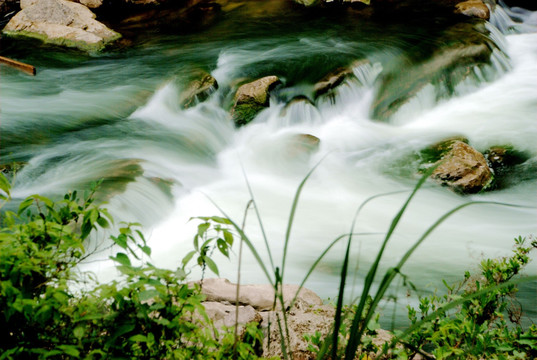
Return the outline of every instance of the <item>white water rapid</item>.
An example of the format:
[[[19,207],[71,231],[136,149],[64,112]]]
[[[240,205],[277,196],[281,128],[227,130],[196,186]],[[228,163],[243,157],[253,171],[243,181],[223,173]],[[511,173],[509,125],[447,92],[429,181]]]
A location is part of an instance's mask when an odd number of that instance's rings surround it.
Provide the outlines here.
[[[9,71],[2,75],[2,128],[9,130],[10,152],[29,162],[18,174],[13,196],[20,199],[33,193],[58,194],[90,180],[110,176],[114,179],[134,178],[119,190],[112,189],[107,207],[118,220],[142,222],[153,253],[151,262],[158,266],[176,268],[191,249],[197,223],[191,217],[221,215],[213,202],[240,224],[250,197],[247,181],[255,197],[276,266],[281,266],[286,228],[292,202],[299,183],[314,166],[319,164],[303,187],[291,233],[284,282],[299,283],[315,260],[334,238],[349,231],[358,206],[371,196],[400,191],[368,202],[357,219],[355,232],[371,234],[354,237],[351,268],[359,268],[354,295],[359,294],[359,286],[392,220],[418,180],[418,175],[409,176],[408,156],[433,143],[452,136],[464,136],[480,152],[494,145],[508,144],[530,156],[526,166],[535,168],[537,157],[537,40],[536,13],[498,9],[488,25],[508,56],[495,62],[497,73],[493,80],[461,83],[450,99],[437,100],[430,84],[386,122],[373,121],[370,114],[379,75],[383,72],[382,58],[398,55],[394,48],[375,49],[367,55],[372,64],[353,68],[359,82],[349,82],[340,87],[335,102],[325,100],[315,105],[296,101],[288,106],[276,99],[247,126],[236,129],[222,104],[230,100],[229,89],[249,66],[293,57],[305,49],[317,55],[328,49],[346,54],[358,46],[356,41],[311,37],[284,40],[277,46],[231,43],[217,50],[215,44],[200,44],[197,52],[212,51],[213,75],[221,86],[207,101],[182,111],[178,96],[185,84],[180,82],[182,67],[166,77],[151,77],[159,71],[151,62],[158,56],[181,56],[179,48],[158,49],[152,42],[145,43],[146,58],[74,60],[74,65],[44,66],[35,81]],[[422,289],[442,288],[441,279],[459,280],[466,269],[476,270],[480,259],[508,255],[516,237],[537,234],[537,183],[535,176],[503,189],[464,197],[430,182],[415,196],[388,246],[381,268],[393,265],[430,225],[449,210],[471,200],[490,201],[520,205],[511,207],[486,204],[469,206],[442,223],[418,249],[402,270]],[[335,298],[344,247],[343,241],[328,253],[306,285],[324,298]],[[245,247],[242,269],[242,283],[259,283],[267,281],[254,258]],[[270,262],[253,209],[249,210],[245,229],[268,267]],[[238,243],[230,260],[216,256],[221,276],[236,282]],[[109,260],[85,265],[106,281],[118,275]],[[318,150],[311,151],[297,140],[301,133],[320,138]],[[285,90],[293,95],[311,89],[312,84],[298,82]],[[535,283],[526,289],[526,300],[535,306]],[[17,144],[15,134],[25,134],[35,142]],[[162,184],[171,184],[171,195],[162,190]],[[535,261],[529,271],[535,274]]]

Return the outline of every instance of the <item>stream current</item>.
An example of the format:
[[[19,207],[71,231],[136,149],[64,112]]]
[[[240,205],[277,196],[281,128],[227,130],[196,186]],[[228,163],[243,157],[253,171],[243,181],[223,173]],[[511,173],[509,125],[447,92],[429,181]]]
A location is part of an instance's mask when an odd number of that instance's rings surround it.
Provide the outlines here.
[[[450,217],[418,248],[402,271],[424,292],[443,287],[440,279],[459,280],[466,269],[476,270],[481,258],[509,255],[514,237],[535,234],[537,214],[537,13],[498,8],[486,28],[501,51],[493,53],[491,65],[474,70],[473,80],[461,81],[449,96],[439,97],[434,84],[425,86],[385,121],[374,120],[371,115],[380,79],[385,73],[398,74],[414,71],[442,40],[436,36],[437,29],[415,25],[359,24],[327,18],[305,19],[295,14],[230,12],[209,28],[193,33],[155,34],[139,40],[134,47],[93,57],[60,49],[11,45],[8,55],[37,66],[38,74],[33,78],[4,67],[1,74],[1,163],[22,162],[26,165],[18,172],[12,195],[18,200],[35,193],[57,197],[70,190],[85,188],[92,180],[105,179],[99,194],[116,220],[141,222],[153,251],[152,264],[175,269],[192,246],[197,223],[190,217],[220,215],[213,202],[240,224],[250,197],[247,183],[254,194],[276,265],[280,267],[287,222],[295,191],[307,172],[319,164],[305,185],[298,206],[290,240],[284,282],[299,283],[309,267],[334,238],[349,231],[358,205],[373,195],[401,191],[369,202],[358,216],[355,231],[371,235],[354,237],[351,269],[359,269],[346,295],[355,297],[392,219],[419,178],[408,156],[429,145],[452,136],[464,136],[479,152],[495,145],[508,144],[528,155],[529,174],[511,182],[506,188],[464,197],[430,182],[417,193],[389,244],[381,268],[392,266],[435,220],[451,209],[472,199],[522,205],[518,207],[472,205]],[[263,111],[249,125],[236,129],[228,112],[238,80],[277,74],[284,84],[271,99],[270,107]],[[331,250],[305,285],[325,299],[336,297],[344,248],[343,242]],[[287,102],[296,95],[311,95],[313,84],[325,74],[362,58],[370,62],[352,68],[358,81],[348,81],[338,88],[334,97],[309,102]],[[179,107],[179,97],[187,85],[190,72],[200,69],[210,72],[221,86],[208,100],[186,110]],[[241,282],[258,283],[267,281],[253,257],[245,249]],[[246,230],[267,265],[269,260],[254,211],[249,210]],[[524,285],[520,297],[531,318],[536,319],[536,284]],[[238,245],[230,260],[216,257],[222,277],[236,281]],[[110,261],[96,261],[84,266],[106,281],[118,275]],[[312,152],[296,143],[298,134],[311,134],[320,140],[318,149]],[[527,271],[535,275],[535,261]]]

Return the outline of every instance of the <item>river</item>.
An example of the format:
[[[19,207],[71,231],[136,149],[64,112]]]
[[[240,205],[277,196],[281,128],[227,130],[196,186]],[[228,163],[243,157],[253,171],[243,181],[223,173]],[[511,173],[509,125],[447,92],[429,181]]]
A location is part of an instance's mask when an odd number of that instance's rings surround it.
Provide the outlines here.
[[[153,251],[152,264],[175,269],[191,246],[197,223],[190,217],[220,215],[213,202],[240,224],[249,198],[248,183],[254,195],[275,263],[280,267],[286,228],[294,193],[307,172],[319,164],[303,189],[290,239],[284,282],[299,283],[308,268],[334,238],[349,231],[358,205],[373,195],[397,192],[369,202],[358,217],[355,231],[370,234],[354,237],[351,268],[359,271],[350,281],[356,286],[347,296],[358,294],[360,285],[390,223],[418,179],[407,157],[434,142],[453,136],[464,136],[480,152],[499,144],[508,144],[528,155],[528,172],[505,188],[464,197],[430,182],[413,199],[386,251],[381,269],[394,264],[424,231],[445,212],[468,201],[479,200],[516,204],[521,206],[473,205],[448,218],[417,250],[402,270],[424,293],[442,287],[441,280],[456,281],[467,269],[476,271],[481,258],[509,255],[515,237],[536,234],[537,220],[537,13],[519,12],[516,25],[508,15],[509,9],[498,9],[486,27],[502,51],[494,54],[492,64],[477,70],[475,80],[461,82],[449,96],[438,97],[433,84],[424,87],[385,121],[373,120],[372,109],[380,78],[388,72],[403,74],[441,42],[436,27],[415,25],[362,23],[322,16],[311,19],[288,13],[229,13],[210,27],[196,32],[152,34],[141,38],[131,47],[94,56],[48,47],[11,44],[6,50],[10,56],[38,67],[36,78],[2,67],[1,80],[1,163],[16,161],[27,163],[17,174],[12,196],[18,200],[35,193],[56,197],[72,189],[86,188],[91,181],[105,179],[99,195],[117,221],[141,222]],[[228,111],[238,79],[278,75],[285,85],[252,123],[236,129]],[[342,85],[333,99],[285,104],[293,96],[311,93],[314,82],[329,71],[364,58],[370,62],[352,69],[359,80]],[[343,242],[332,249],[305,285],[326,299],[336,297],[338,289],[338,278],[344,250]],[[221,86],[208,100],[184,111],[179,105],[179,96],[187,85],[188,74],[198,69],[210,72]],[[249,209],[246,230],[268,266],[269,258],[254,212]],[[246,250],[241,281],[255,283],[266,281],[255,260]],[[524,285],[521,297],[531,318],[537,319],[536,284]],[[230,260],[217,257],[222,276],[236,281],[237,244]],[[106,281],[118,275],[109,260],[85,265]],[[320,139],[318,150],[310,152],[295,141],[298,134],[310,134]],[[535,261],[527,272],[535,274]]]

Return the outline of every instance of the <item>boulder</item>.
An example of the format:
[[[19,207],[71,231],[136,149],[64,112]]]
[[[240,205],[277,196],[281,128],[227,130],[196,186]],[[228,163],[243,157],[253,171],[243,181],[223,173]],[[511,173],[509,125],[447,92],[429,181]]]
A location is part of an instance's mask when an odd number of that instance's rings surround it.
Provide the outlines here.
[[[103,0],[78,0],[79,3],[89,8],[94,9],[101,7],[103,4]]]
[[[10,20],[4,29],[5,34],[11,36],[21,36],[40,39],[46,43],[72,47],[87,51],[98,51],[103,49],[105,45],[119,39],[121,35],[111,30],[101,23],[95,20],[95,14],[84,5],[64,0],[42,0],[29,2],[23,1],[24,8]]]
[[[218,83],[214,77],[207,73],[200,72],[196,78],[190,81],[189,85],[187,87],[180,96],[180,106],[185,109],[193,106],[198,103],[206,100],[218,87]]]
[[[231,111],[231,114],[237,126],[245,125],[251,121],[256,116],[258,112],[269,106],[269,93],[278,85],[282,83],[277,76],[267,76],[252,82],[246,83],[239,87],[235,95],[234,101],[234,105]]]
[[[488,7],[480,0],[469,0],[456,4],[455,14],[461,14],[466,16],[478,18],[486,20],[490,20],[490,11]]]
[[[490,185],[492,181],[492,173],[483,155],[479,152],[467,144],[461,141],[454,141],[449,150],[440,161],[438,166],[432,174],[432,178],[458,192],[466,194],[476,193],[484,189]]]
[[[249,305],[259,311],[272,310],[274,302],[274,289],[269,283],[262,285],[240,285],[238,301],[240,305]],[[202,284],[201,291],[206,297],[206,301],[217,302],[227,304],[235,304],[237,297],[237,285],[232,283],[228,279],[205,279]],[[296,303],[306,305],[321,305],[322,301],[315,293],[308,289],[302,288],[297,296]],[[290,306],[292,300],[299,289],[298,285],[284,285],[283,290],[285,308]]]

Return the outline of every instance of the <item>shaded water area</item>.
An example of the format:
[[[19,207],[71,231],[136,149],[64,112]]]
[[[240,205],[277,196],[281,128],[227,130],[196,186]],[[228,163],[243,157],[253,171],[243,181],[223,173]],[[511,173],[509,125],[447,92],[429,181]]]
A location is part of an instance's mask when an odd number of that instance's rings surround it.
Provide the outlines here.
[[[84,189],[93,181],[104,179],[99,195],[117,221],[141,222],[153,251],[153,264],[174,269],[191,247],[196,224],[190,217],[220,215],[212,200],[237,222],[241,222],[250,196],[247,181],[254,193],[276,264],[280,264],[289,212],[296,189],[309,170],[319,164],[305,186],[300,199],[290,241],[285,282],[298,284],[312,263],[334,238],[349,231],[357,207],[370,196],[401,191],[369,202],[358,217],[355,232],[371,234],[354,238],[351,269],[359,269],[347,296],[359,294],[360,285],[392,219],[419,178],[415,154],[428,145],[453,136],[463,136],[480,152],[496,145],[510,145],[527,156],[501,189],[463,197],[431,182],[416,195],[389,245],[381,268],[395,264],[399,258],[437,218],[454,207],[474,199],[521,205],[517,206],[477,205],[466,208],[443,223],[412,257],[402,271],[425,293],[441,286],[441,278],[450,282],[461,278],[465,269],[475,270],[481,258],[509,255],[513,238],[537,233],[537,39],[535,13],[498,9],[489,23],[476,24],[474,32],[493,50],[485,62],[476,57],[468,63],[453,61],[448,57],[468,42],[459,25],[432,21],[427,24],[361,21],[335,13],[311,13],[280,5],[261,10],[252,5],[222,12],[210,25],[194,31],[185,28],[146,32],[132,39],[135,45],[93,56],[30,42],[5,44],[1,53],[34,65],[39,70],[35,79],[7,68],[1,68],[0,94],[1,118],[1,164],[16,162],[25,164],[17,174],[13,194],[17,200],[35,193],[57,197],[72,189]],[[271,95],[270,106],[247,125],[236,129],[229,113],[235,91],[242,80],[277,74],[284,84]],[[336,297],[344,243],[331,250],[306,285],[325,299]],[[220,85],[207,101],[185,110],[178,104],[193,72],[201,70],[211,73]],[[290,101],[299,95],[313,99],[314,84],[328,73],[341,66],[350,66],[356,78],[345,81],[333,94],[310,101]],[[267,264],[269,259],[254,212],[249,210],[246,229]],[[243,261],[242,281],[252,283],[266,281],[254,259],[247,253]],[[531,318],[536,321],[536,284],[524,285],[520,297]],[[118,275],[109,261],[99,261],[85,266],[106,280]],[[236,281],[237,256],[218,260],[222,276]],[[303,143],[303,133],[319,138],[318,148],[312,149]],[[401,284],[395,292],[404,297],[406,290]],[[535,275],[535,262],[528,271]]]

